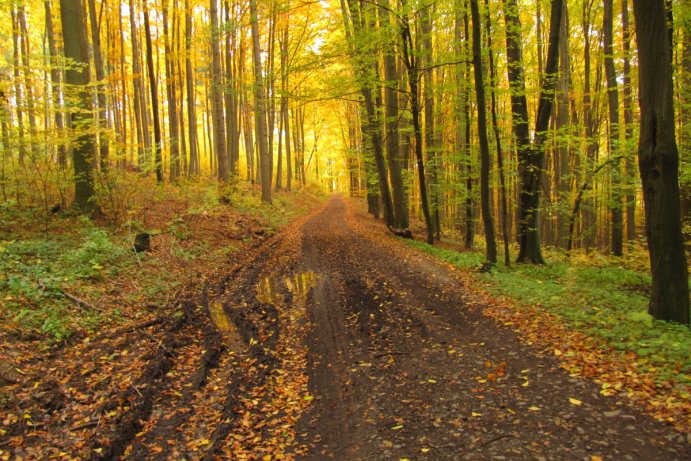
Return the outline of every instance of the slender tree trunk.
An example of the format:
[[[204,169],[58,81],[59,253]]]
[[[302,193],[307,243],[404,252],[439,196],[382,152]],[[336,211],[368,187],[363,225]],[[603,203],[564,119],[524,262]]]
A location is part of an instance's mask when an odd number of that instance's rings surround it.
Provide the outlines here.
[[[17,120],[18,136],[18,163],[23,165],[26,154],[26,147],[24,121],[24,96],[21,81],[20,43],[19,28],[16,11],[12,6],[12,24],[13,46],[13,73],[14,77],[15,103]]]
[[[384,43],[383,64],[385,80],[385,109],[386,145],[389,175],[391,183],[394,221],[393,226],[400,229],[409,228],[408,199],[403,180],[402,167],[403,163],[400,150],[398,94],[397,90],[399,78],[396,62],[394,43]],[[382,0],[380,12],[382,26],[387,32],[392,26],[389,11],[389,0]]]
[[[528,116],[520,34],[520,25],[516,0],[507,0],[505,11],[507,30],[507,51],[509,82],[512,90],[511,95],[514,133],[516,137],[520,183],[518,236],[519,240],[519,253],[517,262],[544,263],[540,247],[539,224],[540,189],[544,158],[544,145],[553,105],[553,93],[556,86],[556,78],[558,65],[559,41],[563,0],[551,0],[550,34],[544,80],[540,93],[535,129],[535,137],[532,144],[529,139]]]
[[[234,177],[238,172],[239,147],[238,124],[238,101],[237,94],[235,90],[236,82],[235,67],[233,58],[235,54],[233,49],[235,45],[233,37],[236,33],[231,26],[230,3],[225,0],[225,22],[228,26],[225,32],[226,36],[226,52],[225,57],[226,69],[226,82],[224,95],[226,114],[225,122],[226,134],[226,150],[228,158],[228,163],[230,175]]]
[[[290,192],[292,185],[292,178],[291,149],[291,137],[289,109],[288,88],[289,83],[288,64],[289,27],[286,22],[283,32],[283,38],[281,43],[282,81],[282,89],[283,91],[281,103],[281,117],[283,118],[285,139],[286,163],[286,189]]]
[[[675,137],[672,72],[670,46],[666,28],[665,7],[663,0],[633,0],[637,36],[639,67],[640,135],[638,157],[643,189],[646,223],[646,232],[652,272],[652,282],[649,311],[654,318],[689,324],[689,298],[687,264],[681,228],[679,179],[679,158]]]
[[[58,54],[57,47],[55,42],[51,3],[50,0],[44,0],[46,28],[46,32],[48,39],[48,46],[50,57],[51,94],[55,121],[55,128],[59,135],[63,133],[65,128],[64,124],[61,93],[61,72],[57,62]],[[63,168],[67,167],[67,152],[64,143],[59,142],[57,148],[57,154],[58,164]]]
[[[137,134],[137,162],[140,170],[148,171],[150,159],[149,154],[150,141],[148,134],[148,126],[146,122],[146,110],[142,78],[143,73],[140,64],[140,50],[136,20],[136,13],[134,0],[129,0],[130,31],[132,51],[133,89],[133,99],[134,115]]]
[[[262,201],[266,203],[271,203],[272,199],[271,194],[271,160],[268,145],[266,119],[266,108],[264,82],[264,78],[262,74],[260,51],[260,43],[257,8],[256,0],[250,0],[250,13],[252,40],[254,75],[255,118],[255,127],[260,159],[260,169],[262,188]]]
[[[30,50],[29,41],[29,35],[26,22],[25,6],[20,5],[18,11],[17,17],[21,34],[20,35],[20,44],[22,51],[22,63],[24,78],[24,86],[26,93],[26,107],[29,123],[30,142],[32,155],[35,159],[39,153],[38,134],[35,109],[32,67],[29,61]]]
[[[159,115],[158,98],[157,83],[154,68],[152,43],[149,19],[148,9],[146,5],[144,7],[144,21],[146,45],[146,56],[151,94],[151,101],[153,117],[154,139],[153,149],[156,177],[158,183],[163,183],[163,171],[161,150],[162,146],[162,139]]]
[[[425,70],[421,71],[423,82],[423,99],[425,148],[427,152],[430,182],[429,186],[430,192],[430,203],[435,235],[438,241],[441,236],[440,207],[440,186],[439,182],[440,158],[437,152],[434,118],[434,70],[432,66],[433,61],[431,8],[432,4],[423,6],[420,10],[420,31],[423,37],[418,42],[421,48],[419,53],[421,67]]]
[[[216,160],[217,166],[218,177],[220,181],[224,182],[228,180],[228,170],[226,149],[223,101],[223,80],[221,67],[220,34],[218,19],[218,0],[210,0],[210,8],[209,12],[211,31],[211,52],[212,56],[211,75],[211,92],[213,135],[213,154]]]
[[[481,207],[486,243],[486,258],[492,264],[496,263],[497,257],[496,242],[493,218],[491,213],[489,184],[491,163],[489,149],[489,143],[487,135],[487,123],[485,93],[483,73],[481,27],[478,0],[470,0],[472,23],[474,78],[478,112],[478,131],[481,154]]]
[[[199,152],[197,148],[198,141],[197,120],[196,112],[195,79],[192,63],[192,51],[193,19],[192,12],[190,8],[189,0],[185,0],[185,21],[186,25],[185,32],[185,71],[186,75],[185,86],[187,98],[188,136],[189,140],[189,172],[190,176],[196,176],[200,174],[200,159]]]
[[[412,117],[413,130],[415,139],[415,155],[417,163],[421,204],[426,226],[426,242],[431,245],[434,239],[434,229],[427,196],[427,187],[426,183],[422,137],[423,139],[420,123],[420,112],[418,78],[418,66],[414,52],[413,41],[407,16],[404,14],[401,26],[401,31],[403,59],[407,69],[411,113]]]
[[[630,147],[630,143],[633,139],[633,105],[634,103],[632,91],[630,57],[631,57],[630,40],[631,35],[629,19],[628,0],[621,0],[621,7],[622,34],[623,50],[623,86],[622,90],[623,96],[624,126],[625,143],[624,146],[625,153],[624,157],[626,174],[626,193],[625,197],[626,209],[626,239],[630,241],[636,239],[637,236],[635,218],[636,210],[636,198],[635,193],[638,183],[634,163],[634,151]]]
[[[613,49],[613,0],[604,0],[603,27],[605,63],[609,112],[610,137],[609,135],[610,156],[617,157],[620,147],[619,110],[619,103],[617,77],[614,64]],[[623,256],[623,223],[620,162],[616,161],[612,166],[611,179],[611,199],[610,210],[612,222],[611,233],[611,251],[616,256]]]
[[[164,43],[166,82],[166,92],[168,105],[169,129],[169,178],[172,183],[176,182],[179,177],[181,168],[180,162],[179,124],[178,115],[175,66],[171,48],[168,23],[169,21],[167,0],[162,0],[162,12]]]
[[[501,140],[501,135],[497,118],[497,112],[496,93],[497,85],[495,73],[495,67],[492,37],[492,33],[491,18],[489,6],[489,0],[485,0],[486,16],[486,29],[489,66],[490,76],[491,98],[491,114],[492,124],[497,152],[497,158],[498,170],[500,181],[500,191],[501,213],[504,253],[504,265],[510,266],[509,235],[508,208],[507,189],[505,176],[503,154]]]
[[[570,67],[569,44],[570,31],[568,10],[565,4],[561,22],[560,34],[559,77],[557,96],[556,117],[555,116],[557,138],[556,140],[554,176],[557,195],[556,200],[556,245],[565,248],[568,231],[568,210],[570,199],[571,172],[569,170],[569,146],[571,142],[570,127],[569,93],[571,89],[570,80]]]
[[[76,138],[72,148],[75,186],[75,206],[82,212],[94,212],[97,208],[96,199],[92,173],[93,169],[93,155],[96,142],[95,136],[90,128],[93,122],[91,111],[91,99],[88,87],[90,82],[88,51],[87,41],[84,29],[84,12],[80,0],[60,0],[60,8],[63,36],[64,55],[78,65],[65,70],[65,82],[69,87],[70,92],[74,94],[77,102],[69,116],[71,122],[70,126],[76,131]]]
[[[108,168],[109,142],[107,132],[107,114],[105,84],[105,74],[104,65],[101,47],[100,28],[101,23],[97,15],[95,0],[88,0],[89,18],[92,40],[92,50],[94,61],[94,66],[97,83],[97,106],[96,128],[98,133],[99,147],[99,158],[101,169],[105,172]]]

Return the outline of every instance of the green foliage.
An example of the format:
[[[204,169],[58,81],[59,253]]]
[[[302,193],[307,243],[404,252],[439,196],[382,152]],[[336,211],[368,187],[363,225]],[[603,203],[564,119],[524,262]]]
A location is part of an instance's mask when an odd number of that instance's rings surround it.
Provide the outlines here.
[[[492,294],[507,296],[516,300],[519,304],[537,306],[563,320],[569,327],[595,338],[605,347],[610,347],[621,352],[633,351],[641,358],[642,368],[656,373],[660,380],[664,380],[675,377],[679,383],[688,382],[691,371],[691,358],[688,353],[691,348],[691,329],[687,326],[655,320],[647,313],[648,298],[646,294],[650,286],[650,275],[622,267],[624,260],[613,258],[601,258],[589,264],[580,258],[577,264],[566,260],[546,265],[530,265],[520,264],[509,267],[497,266],[490,273],[476,274]],[[455,251],[431,246],[418,242],[410,242],[411,245],[459,267],[468,269],[476,267],[484,260],[480,253]]]
[[[127,251],[123,246],[112,241],[105,230],[97,228],[85,219],[82,224],[81,238],[76,246],[71,239],[65,238],[50,240],[36,238],[23,240],[8,240],[0,241],[0,291],[4,308],[2,314],[7,316],[7,320],[19,323],[24,329],[45,334],[58,341],[68,337],[76,327],[88,327],[98,320],[90,317],[91,313],[86,313],[78,319],[73,317],[68,310],[70,304],[63,294],[73,284],[80,280],[98,280],[107,272],[114,272],[125,266],[128,262],[124,257]]]
[[[66,252],[61,259],[65,266],[74,275],[79,278],[100,278],[104,270],[117,268],[118,264],[125,254],[125,249],[120,245],[113,243],[105,230],[88,226],[83,232],[83,241],[79,247],[71,251]]]

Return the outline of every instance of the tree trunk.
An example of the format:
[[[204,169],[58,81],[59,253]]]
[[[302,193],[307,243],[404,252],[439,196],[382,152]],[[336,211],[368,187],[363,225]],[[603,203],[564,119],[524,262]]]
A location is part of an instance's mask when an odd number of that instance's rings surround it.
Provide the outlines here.
[[[427,188],[425,174],[424,159],[422,139],[422,133],[420,125],[420,112],[418,78],[418,66],[414,52],[413,41],[407,16],[404,15],[401,27],[401,31],[403,59],[407,69],[408,77],[408,83],[410,95],[410,104],[415,142],[415,155],[417,163],[421,204],[426,226],[426,242],[431,245],[434,239],[434,229],[427,196]]]
[[[262,188],[262,201],[266,203],[271,203],[271,154],[268,148],[265,94],[264,83],[264,79],[262,73],[260,51],[260,43],[257,8],[256,0],[250,0],[250,14],[252,41],[254,78],[255,118],[255,130],[259,149],[261,182]]]
[[[109,145],[107,126],[107,114],[105,84],[105,72],[101,47],[100,30],[100,21],[97,15],[95,0],[88,0],[89,20],[92,39],[92,50],[94,61],[94,66],[97,83],[97,106],[96,128],[98,133],[99,147],[99,159],[102,172],[108,169]]]
[[[58,54],[57,47],[55,42],[51,4],[50,0],[44,0],[46,28],[46,33],[48,40],[48,46],[50,57],[51,93],[55,124],[55,128],[60,136],[64,131],[64,127],[63,110],[61,102],[61,73],[60,68],[57,62]],[[67,153],[64,143],[60,142],[57,147],[57,154],[58,164],[64,169],[67,165]]]
[[[223,93],[223,82],[221,66],[220,39],[220,33],[218,19],[218,0],[210,0],[210,9],[209,11],[212,41],[211,90],[213,137],[213,146],[214,154],[217,164],[218,177],[220,181],[225,182],[228,178],[228,170],[225,138],[226,136],[224,122]]]
[[[622,34],[623,48],[623,100],[624,122],[625,147],[626,193],[625,197],[626,209],[626,239],[630,241],[636,239],[637,235],[635,222],[636,204],[636,198],[635,191],[638,184],[637,177],[634,166],[633,149],[630,148],[630,142],[633,138],[633,105],[634,103],[632,91],[630,57],[631,57],[630,40],[631,34],[629,21],[628,0],[622,0],[621,5]]]
[[[689,298],[687,264],[681,229],[679,182],[678,184],[679,159],[675,136],[672,72],[670,47],[666,26],[664,0],[633,0],[637,38],[639,67],[640,134],[638,156],[643,189],[646,223],[646,233],[651,264],[652,278],[649,312],[654,318],[689,324]]]
[[[88,51],[87,41],[84,30],[84,14],[81,2],[77,0],[61,0],[60,4],[63,39],[65,57],[72,60],[77,65],[67,69],[65,75],[65,81],[76,97],[76,104],[69,115],[72,128],[76,131],[76,138],[72,148],[75,186],[75,206],[82,212],[93,212],[97,207],[92,173],[93,169],[93,156],[96,140],[92,130],[91,99],[88,86],[90,81]]]
[[[144,21],[146,45],[146,56],[149,79],[151,94],[151,101],[153,117],[154,139],[153,150],[156,176],[158,184],[163,182],[163,169],[161,151],[162,143],[162,139],[159,114],[158,99],[158,94],[156,78],[154,68],[152,43],[149,19],[148,8],[144,4]]]
[[[403,180],[402,167],[403,163],[400,150],[398,94],[397,90],[399,78],[396,63],[394,43],[384,43],[383,64],[385,80],[385,111],[386,145],[389,175],[391,183],[394,221],[392,226],[399,229],[405,229],[409,227],[408,205],[408,198]],[[392,26],[389,11],[389,0],[382,0],[380,11],[382,28],[387,32]]]
[[[483,72],[481,27],[478,0],[470,0],[472,23],[472,38],[474,75],[478,114],[478,131],[481,155],[481,207],[486,243],[486,258],[491,263],[495,265],[497,258],[496,242],[493,219],[491,212],[489,183],[490,179],[490,163],[489,144],[487,134],[487,122],[485,94]]]
[[[177,77],[170,42],[168,22],[168,9],[167,0],[162,0],[162,12],[164,43],[166,78],[166,93],[168,102],[169,130],[169,177],[171,182],[176,182],[179,178],[181,167],[180,154],[178,110],[176,84]]]
[[[504,249],[504,262],[506,266],[510,266],[509,235],[508,208],[507,189],[505,176],[503,155],[500,131],[497,116],[496,91],[497,87],[492,38],[491,17],[489,7],[489,0],[485,0],[487,45],[489,52],[488,58],[489,62],[491,97],[491,112],[492,124],[497,152],[497,163],[500,181],[500,191],[501,213],[502,228]]]
[[[619,103],[617,77],[614,64],[613,49],[613,0],[604,0],[603,28],[605,63],[609,112],[609,120],[610,132],[609,141],[611,157],[617,157],[620,150]],[[610,210],[612,222],[611,233],[611,251],[614,256],[623,256],[623,223],[620,162],[613,162],[611,174],[611,199]]]
[[[185,0],[185,21],[186,25],[185,32],[185,68],[186,78],[185,85],[187,100],[188,128],[189,148],[189,176],[196,176],[200,174],[200,161],[199,152],[197,148],[198,139],[196,109],[195,84],[195,79],[191,59],[192,50],[193,18],[190,7],[189,0]]]
[[[544,260],[541,253],[539,233],[539,215],[541,179],[543,168],[545,139],[551,116],[558,64],[560,30],[563,0],[551,0],[550,34],[544,80],[541,88],[535,127],[535,137],[532,144],[529,140],[528,117],[520,35],[520,24],[516,0],[507,0],[505,12],[507,27],[507,54],[509,81],[511,89],[513,124],[518,153],[518,165],[520,182],[518,236],[519,240],[519,253],[517,261],[543,264]]]
[[[13,52],[13,72],[14,76],[15,102],[18,133],[17,132],[18,154],[18,163],[23,165],[26,154],[26,147],[24,123],[24,96],[21,81],[20,45],[19,26],[16,12],[13,6],[11,10],[12,18]]]

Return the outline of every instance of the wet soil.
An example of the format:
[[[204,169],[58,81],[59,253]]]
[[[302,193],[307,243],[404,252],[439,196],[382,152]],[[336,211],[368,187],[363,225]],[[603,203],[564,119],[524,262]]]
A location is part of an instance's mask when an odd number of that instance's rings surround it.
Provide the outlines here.
[[[0,447],[9,459],[125,459],[486,460],[556,459],[676,460],[691,459],[687,436],[637,410],[622,399],[601,396],[597,384],[561,369],[556,359],[527,344],[510,328],[482,315],[482,306],[467,301],[472,288],[462,275],[400,243],[377,222],[353,212],[349,201],[335,195],[319,210],[294,222],[279,234],[247,248],[228,273],[216,280],[198,281],[199,290],[188,290],[171,304],[169,315],[131,330],[101,335],[64,354],[80,354],[85,366],[75,373],[58,370],[43,394],[46,399],[42,414],[32,413],[22,421],[10,421],[0,435]],[[28,379],[18,389],[14,404],[18,409],[36,395]],[[114,363],[109,379],[97,377],[96,368],[103,362]]]

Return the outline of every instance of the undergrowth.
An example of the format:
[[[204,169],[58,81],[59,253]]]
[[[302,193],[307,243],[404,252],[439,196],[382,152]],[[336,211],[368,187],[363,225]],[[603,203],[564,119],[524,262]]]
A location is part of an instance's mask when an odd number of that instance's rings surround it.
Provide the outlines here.
[[[220,189],[215,181],[184,181],[177,185],[151,186],[151,179],[131,175],[122,177],[116,186],[119,201],[102,201],[100,215],[92,219],[65,211],[46,215],[42,210],[6,202],[0,205],[0,329],[25,338],[44,338],[51,342],[59,342],[79,331],[92,332],[105,322],[121,320],[121,302],[131,307],[129,316],[146,315],[146,306],[163,307],[179,285],[189,282],[187,277],[217,268],[242,242],[234,243],[217,230],[218,226],[241,215],[245,226],[270,232],[282,226],[314,204],[321,192],[309,187],[294,192],[274,194],[274,203],[268,206],[260,201],[258,187],[243,183]],[[155,243],[153,252],[135,253],[132,246],[134,234],[148,231]],[[89,306],[79,305],[74,298],[88,300]]]
[[[540,308],[562,320],[571,328],[597,339],[601,347],[609,348],[622,353],[632,351],[639,357],[638,364],[643,371],[649,371],[658,377],[660,382],[672,379],[681,386],[688,386],[691,382],[691,329],[687,326],[653,319],[647,312],[650,275],[630,268],[621,259],[596,256],[590,259],[582,254],[570,261],[550,253],[550,263],[545,265],[515,264],[509,267],[498,265],[488,273],[475,272],[474,276],[483,282],[490,293],[512,298],[519,307],[528,305]],[[484,257],[481,253],[472,251],[460,251],[432,246],[411,240],[409,244],[461,268],[474,269],[483,263]]]

